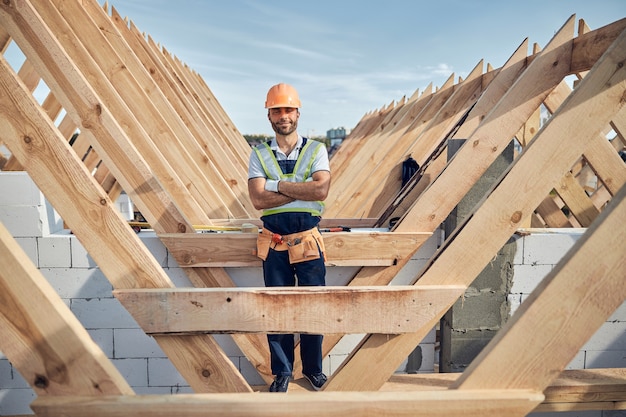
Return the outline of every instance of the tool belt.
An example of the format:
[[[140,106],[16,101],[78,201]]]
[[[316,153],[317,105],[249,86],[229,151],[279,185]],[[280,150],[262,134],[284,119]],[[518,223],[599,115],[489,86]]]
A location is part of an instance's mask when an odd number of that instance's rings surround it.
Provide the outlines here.
[[[257,240],[257,256],[265,261],[269,252],[270,248],[279,251],[288,251],[290,263],[293,264],[321,258],[320,257],[320,251],[325,258],[325,250],[322,236],[317,227],[305,231],[287,235],[282,235],[272,232],[265,228],[259,233]]]

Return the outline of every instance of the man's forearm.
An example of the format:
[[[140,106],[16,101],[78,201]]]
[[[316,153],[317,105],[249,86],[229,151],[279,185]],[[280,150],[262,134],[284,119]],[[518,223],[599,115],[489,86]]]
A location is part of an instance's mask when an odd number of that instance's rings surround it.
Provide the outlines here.
[[[296,200],[311,201],[316,201],[325,199],[327,193],[326,192],[322,184],[315,181],[303,182],[297,182],[279,181],[277,189],[278,193],[289,197]]]

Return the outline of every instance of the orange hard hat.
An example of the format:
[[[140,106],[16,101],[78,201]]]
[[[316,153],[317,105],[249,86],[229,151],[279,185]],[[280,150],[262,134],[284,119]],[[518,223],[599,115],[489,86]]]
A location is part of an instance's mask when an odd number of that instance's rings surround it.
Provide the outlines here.
[[[301,103],[297,91],[293,86],[284,83],[280,83],[271,87],[268,92],[265,104],[266,109],[286,107],[293,108],[301,108]]]

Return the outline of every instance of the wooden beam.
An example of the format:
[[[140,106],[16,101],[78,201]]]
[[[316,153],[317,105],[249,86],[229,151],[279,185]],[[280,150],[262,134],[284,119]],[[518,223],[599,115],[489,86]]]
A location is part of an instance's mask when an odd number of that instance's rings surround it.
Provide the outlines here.
[[[84,417],[86,412],[92,417],[117,417],[136,416],[169,417],[174,415],[181,417],[213,416],[226,417],[232,416],[267,417],[318,416],[337,417],[354,416],[371,417],[383,415],[387,417],[523,417],[545,398],[542,393],[517,390],[482,390],[468,391],[440,390],[413,393],[409,396],[404,392],[358,392],[343,393],[321,392],[295,392],[284,395],[273,393],[235,394],[195,394],[86,397],[72,396],[38,398],[30,405],[38,417],[50,417],[62,415],[66,417]]]
[[[371,333],[394,334],[413,332],[433,315],[440,312],[432,310],[438,298],[449,298],[463,289],[454,286],[448,287],[437,286],[418,288],[413,286],[365,287],[326,286],[326,287],[207,289],[153,289],[115,290],[114,295],[128,310],[147,334],[226,333],[303,333],[318,334],[341,333]]]
[[[588,227],[598,215],[599,211],[595,206],[582,187],[569,171],[559,182],[555,188],[555,190],[565,203],[572,214],[581,225],[583,227]]]
[[[332,266],[362,265],[379,266],[386,266],[393,265],[400,260],[406,260],[433,234],[414,232],[401,233],[391,232],[327,232],[323,233],[324,241],[327,252],[327,265]],[[256,245],[257,233],[210,233],[188,234],[168,234],[158,234],[161,240],[181,267],[240,267],[261,266],[261,261],[256,255]]]
[[[606,50],[626,28],[626,17],[592,31],[580,35],[573,39],[572,52],[572,56],[570,66],[570,74],[574,74],[590,70],[593,66]]]
[[[83,326],[1,223],[0,224],[0,308],[0,349],[20,373],[37,395],[63,395],[80,393],[84,395],[133,395],[133,391],[124,378],[91,338]]]
[[[580,411],[587,410],[611,410],[626,409],[626,368],[604,368],[599,369],[564,370],[544,391],[545,399],[533,412]],[[428,374],[395,374],[390,379],[380,390],[387,391],[411,393],[418,391],[431,391],[436,389],[447,390],[461,377],[462,373],[432,373]],[[293,389],[297,389],[300,385],[294,384]]]

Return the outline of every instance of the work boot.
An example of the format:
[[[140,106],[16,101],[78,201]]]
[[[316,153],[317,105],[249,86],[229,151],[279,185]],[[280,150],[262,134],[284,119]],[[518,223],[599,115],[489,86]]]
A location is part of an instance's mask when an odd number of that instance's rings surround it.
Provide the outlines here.
[[[290,376],[284,375],[279,375],[275,377],[275,378],[271,385],[270,384],[269,392],[287,392],[290,379]]]
[[[310,374],[312,375],[303,374],[305,378],[309,381],[312,386],[314,390],[319,391],[323,386],[326,383],[327,379],[326,375],[322,373],[317,373],[319,374]]]

